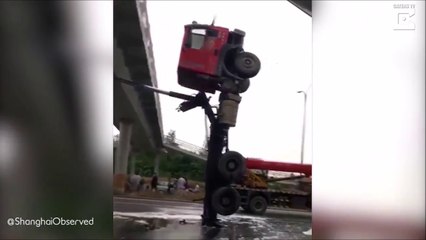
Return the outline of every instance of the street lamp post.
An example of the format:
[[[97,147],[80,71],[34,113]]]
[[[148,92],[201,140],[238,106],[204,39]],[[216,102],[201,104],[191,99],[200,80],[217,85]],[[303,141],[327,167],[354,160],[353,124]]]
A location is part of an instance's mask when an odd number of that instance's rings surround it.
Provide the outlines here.
[[[301,164],[303,164],[304,158],[304,146],[305,138],[306,120],[306,109],[307,99],[307,95],[305,91],[299,91],[296,93],[303,93],[304,97],[304,109],[303,118],[302,135],[301,153]]]
[[[205,115],[205,144],[207,145],[203,146],[207,149],[208,148],[209,134],[209,127],[208,125],[209,121],[207,115]]]

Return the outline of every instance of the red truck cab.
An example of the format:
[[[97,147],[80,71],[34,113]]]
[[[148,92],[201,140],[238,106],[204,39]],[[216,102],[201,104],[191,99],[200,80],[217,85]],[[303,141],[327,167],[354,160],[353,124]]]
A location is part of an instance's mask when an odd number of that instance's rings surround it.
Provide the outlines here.
[[[178,83],[182,86],[200,91],[213,93],[217,90],[223,90],[224,86],[229,86],[229,83],[235,83],[234,90],[240,93],[248,90],[249,78],[256,76],[260,69],[260,61],[254,54],[244,51],[243,46],[245,32],[238,30],[230,31],[226,28],[212,25],[198,24],[195,22],[185,26],[185,30],[178,66]]]

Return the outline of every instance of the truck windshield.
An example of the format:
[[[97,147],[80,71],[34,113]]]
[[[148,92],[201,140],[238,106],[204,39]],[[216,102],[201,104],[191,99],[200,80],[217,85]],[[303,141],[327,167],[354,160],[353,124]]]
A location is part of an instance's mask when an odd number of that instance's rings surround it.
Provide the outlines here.
[[[218,34],[217,31],[209,29],[193,29],[191,30],[190,41],[190,47],[194,49],[201,49],[203,46],[205,42],[206,37],[217,37]]]
[[[204,29],[192,29],[191,32],[191,48],[196,49],[201,49],[203,46],[206,35],[206,30]]]

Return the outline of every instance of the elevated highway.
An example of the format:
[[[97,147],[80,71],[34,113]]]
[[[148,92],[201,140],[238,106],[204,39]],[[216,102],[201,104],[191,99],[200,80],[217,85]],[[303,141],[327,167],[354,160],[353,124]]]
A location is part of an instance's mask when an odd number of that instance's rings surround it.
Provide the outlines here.
[[[115,152],[114,165],[114,189],[119,192],[123,191],[126,179],[128,168],[128,160],[132,153],[148,151],[157,151],[163,147],[163,133],[162,125],[161,110],[158,96],[150,92],[142,92],[132,86],[116,81],[116,77],[156,87],[157,83],[156,75],[148,17],[145,1],[114,1],[114,90],[113,94],[114,98],[114,111],[113,124],[120,132],[120,138]]]

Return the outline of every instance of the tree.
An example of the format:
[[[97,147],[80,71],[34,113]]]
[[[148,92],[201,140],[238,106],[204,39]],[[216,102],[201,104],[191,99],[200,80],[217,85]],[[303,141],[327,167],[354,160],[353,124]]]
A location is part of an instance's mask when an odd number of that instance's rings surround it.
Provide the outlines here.
[[[176,131],[174,130],[170,130],[166,137],[165,142],[166,140],[166,143],[173,145],[177,145],[176,140]]]
[[[160,170],[161,177],[179,177],[183,176],[188,178],[189,180],[202,181],[204,180],[204,173],[206,165],[206,162],[202,160],[180,153],[169,153],[161,157],[160,164],[159,168]],[[141,172],[142,176],[146,176],[150,177],[154,172],[156,152],[144,152],[142,153],[138,153],[135,157],[135,170]]]

